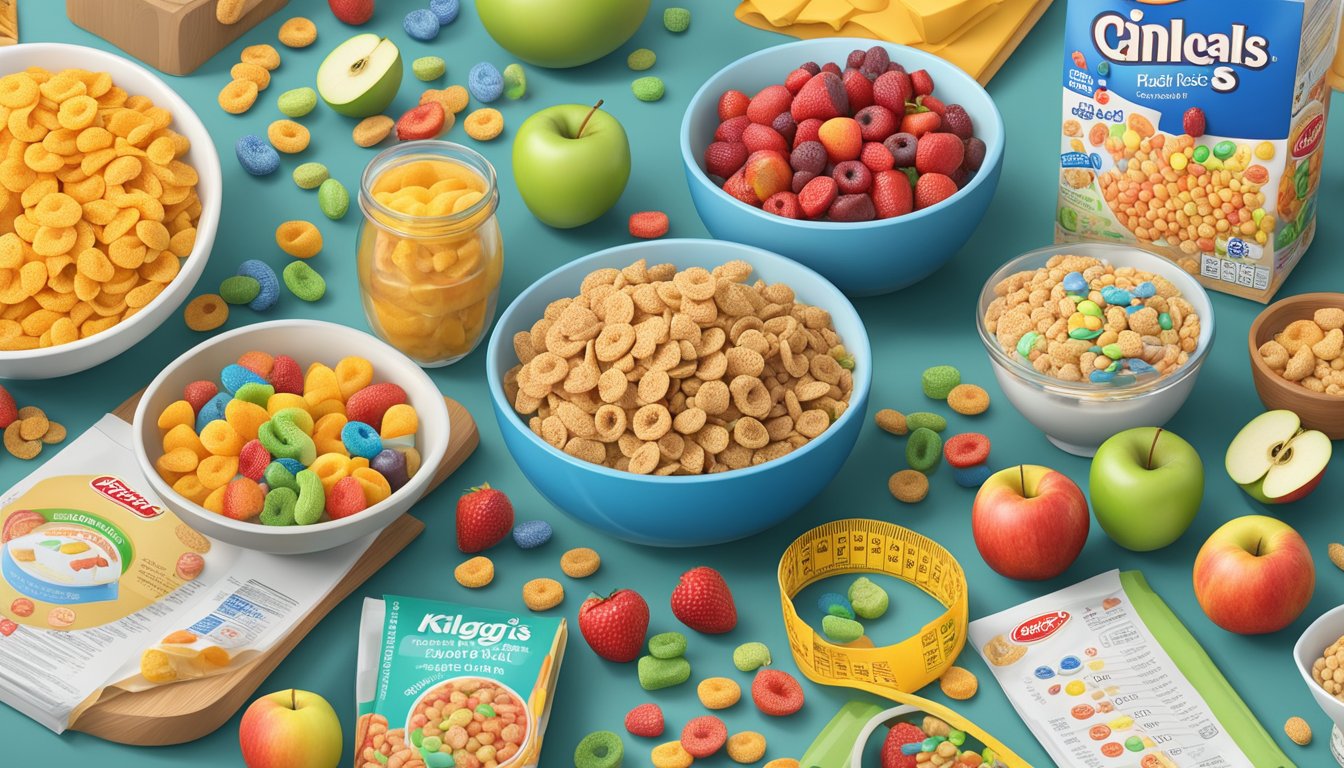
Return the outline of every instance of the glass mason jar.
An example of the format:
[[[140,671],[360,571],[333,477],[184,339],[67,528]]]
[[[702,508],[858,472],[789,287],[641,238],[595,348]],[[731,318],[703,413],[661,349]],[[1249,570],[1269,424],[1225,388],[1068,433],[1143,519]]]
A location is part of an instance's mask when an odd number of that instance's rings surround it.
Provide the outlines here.
[[[486,334],[494,318],[503,263],[502,240],[496,214],[498,195],[495,170],[483,156],[466,147],[443,140],[403,142],[380,153],[369,163],[360,181],[359,204],[364,216],[357,247],[357,267],[364,311],[375,334],[427,368],[452,364],[469,354]]]

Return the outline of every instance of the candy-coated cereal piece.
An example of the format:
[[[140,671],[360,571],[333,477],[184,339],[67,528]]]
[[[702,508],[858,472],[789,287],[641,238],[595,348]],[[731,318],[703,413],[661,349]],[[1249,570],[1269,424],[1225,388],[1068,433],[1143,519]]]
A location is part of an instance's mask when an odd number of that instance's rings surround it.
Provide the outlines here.
[[[624,748],[619,735],[610,731],[597,731],[588,734],[581,739],[574,752],[574,768],[619,768],[622,763]]]
[[[671,741],[655,747],[651,752],[651,762],[655,768],[690,768],[694,761],[694,756],[685,750],[680,741]]]
[[[464,129],[469,137],[477,141],[491,141],[500,135],[504,128],[504,121],[502,113],[492,108],[483,108],[474,111],[463,121]]]
[[[729,736],[727,743],[727,755],[735,762],[742,764],[750,764],[758,762],[764,756],[767,746],[766,738],[758,732],[750,731],[744,731]]]
[[[371,147],[383,141],[391,132],[396,124],[395,120],[385,115],[375,115],[363,119],[355,126],[352,132],[352,137],[357,146],[364,147]]]
[[[402,141],[431,139],[437,137],[444,129],[446,115],[442,105],[435,100],[416,106],[404,113],[396,122],[396,130],[397,138]]]
[[[240,60],[243,62],[258,65],[272,71],[279,67],[281,60],[278,51],[272,46],[268,44],[258,44],[245,47],[240,54]]]
[[[867,619],[878,619],[888,610],[889,598],[887,592],[877,584],[866,577],[859,577],[849,587],[847,596],[857,616]]]
[[[494,579],[494,566],[492,561],[484,556],[475,556],[458,565],[454,570],[454,577],[462,585],[468,588],[480,588],[489,584]]]
[[[194,331],[202,332],[216,329],[223,325],[228,319],[228,309],[221,297],[215,294],[203,294],[192,299],[184,309],[184,319],[188,328]]]
[[[326,494],[325,510],[329,517],[334,520],[350,516],[364,510],[368,506],[361,483],[353,475],[339,479]]]
[[[276,229],[275,238],[278,246],[286,253],[297,258],[307,259],[317,255],[322,250],[323,242],[320,230],[311,222],[304,220],[292,220],[281,223]]]
[[[747,672],[754,671],[760,667],[767,666],[771,663],[771,655],[769,649],[764,643],[756,642],[749,642],[738,646],[733,653],[733,664],[740,671]]]
[[[180,424],[189,426],[195,423],[195,412],[190,403],[185,400],[179,400],[171,403],[160,413],[156,424],[160,430],[167,431]]]
[[[236,520],[249,520],[260,514],[264,505],[265,495],[260,485],[253,480],[243,477],[239,477],[229,482],[226,486],[224,491],[222,513],[226,516]]]
[[[805,699],[803,690],[796,679],[782,670],[759,669],[754,679],[751,690],[753,701],[764,714],[775,716],[784,716],[793,714],[802,708]]]
[[[641,656],[637,664],[637,673],[641,687],[647,690],[656,690],[682,684],[689,679],[691,672],[691,666],[685,658],[680,657],[672,659],[659,659],[652,656]]]
[[[569,550],[562,555],[560,563],[561,571],[572,578],[584,578],[590,576],[597,571],[600,566],[601,560],[597,552],[590,548],[582,547]]]
[[[315,42],[318,34],[316,26],[310,19],[303,17],[294,17],[285,21],[281,26],[278,32],[278,40],[284,45],[291,48],[304,48]]]
[[[286,154],[294,154],[304,151],[309,145],[311,138],[310,132],[303,125],[289,119],[275,120],[268,126],[267,133],[268,140],[275,149]]]
[[[545,611],[558,605],[564,600],[564,588],[557,580],[546,578],[537,578],[525,583],[522,590],[524,604],[532,611]]]
[[[727,728],[723,721],[718,717],[706,715],[690,719],[682,731],[680,741],[684,749],[696,758],[707,758],[722,748],[727,739]]]
[[[888,481],[888,489],[892,496],[899,501],[906,503],[917,503],[926,498],[930,487],[928,479],[924,473],[914,469],[905,469],[892,474]]]
[[[723,677],[713,677],[701,681],[697,687],[697,695],[702,705],[711,710],[719,710],[731,707],[741,699],[741,690],[739,685],[733,680]]]

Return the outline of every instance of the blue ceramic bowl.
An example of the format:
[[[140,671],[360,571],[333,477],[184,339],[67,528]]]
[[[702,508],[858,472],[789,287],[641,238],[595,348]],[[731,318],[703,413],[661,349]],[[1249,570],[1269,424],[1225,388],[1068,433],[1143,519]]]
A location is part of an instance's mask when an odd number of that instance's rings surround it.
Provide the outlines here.
[[[710,240],[670,239],[619,246],[584,257],[552,271],[518,296],[500,317],[488,343],[486,369],[494,411],[507,449],[525,476],[547,500],[569,516],[616,537],[640,544],[670,547],[702,546],[739,539],[768,529],[801,509],[828,485],[852,451],[865,415],[871,380],[871,351],[866,330],[856,310],[839,290],[815,272],[778,255],[747,246]],[[819,437],[784,457],[748,468],[701,476],[646,476],[611,469],[573,458],[537,437],[507,401],[503,387],[504,373],[518,363],[511,341],[517,332],[529,330],[551,301],[576,295],[584,275],[601,268],[626,266],[642,258],[650,264],[673,263],[680,269],[696,266],[710,268],[734,259],[748,260],[756,270],[754,277],[792,285],[799,300],[829,310],[836,331],[857,362],[849,409]]]
[[[947,263],[966,242],[985,213],[1000,179],[1005,134],[1002,119],[989,94],[964,71],[932,54],[902,45],[886,44],[892,60],[902,64],[910,71],[926,69],[934,77],[936,95],[946,103],[961,103],[972,118],[976,135],[986,143],[987,153],[981,169],[966,186],[941,204],[896,218],[854,223],[793,220],[767,213],[727,195],[705,172],[702,157],[718,126],[717,103],[724,90],[739,89],[750,95],[771,84],[782,83],[785,75],[806,61],[843,63],[851,50],[871,47],[875,41],[855,38],[805,40],[763,50],[733,62],[708,79],[692,98],[683,120],[679,141],[692,199],[702,221],[714,237],[748,244],[774,251],[815,269],[851,297],[872,296],[893,292],[917,283]]]

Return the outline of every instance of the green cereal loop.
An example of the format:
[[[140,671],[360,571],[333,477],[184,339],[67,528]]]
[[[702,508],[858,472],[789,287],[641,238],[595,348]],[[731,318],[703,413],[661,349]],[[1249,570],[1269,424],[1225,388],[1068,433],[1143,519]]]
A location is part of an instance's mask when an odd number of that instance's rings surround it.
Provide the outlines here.
[[[487,703],[481,703],[476,706],[474,712],[486,718],[490,718],[495,716],[495,711],[491,705]]]
[[[526,75],[522,65],[513,63],[505,67],[502,74],[504,86],[504,96],[512,101],[523,97],[526,92]]]
[[[309,190],[317,188],[330,177],[328,168],[320,162],[305,162],[294,169],[292,176],[294,183],[301,189]]]
[[[662,99],[665,93],[665,84],[661,79],[655,76],[646,76],[634,80],[631,86],[632,92],[638,100],[649,102],[654,102]]]
[[[675,33],[685,32],[689,27],[691,20],[691,10],[681,7],[669,7],[664,11],[663,20],[665,28],[669,31]]]
[[[685,654],[687,646],[686,637],[681,633],[673,631],[657,634],[649,639],[648,644],[650,654],[657,659],[671,659],[680,657]]]
[[[938,414],[927,412],[918,412],[910,414],[906,417],[906,422],[908,430],[914,430],[922,428],[930,430],[934,432],[939,433],[945,430],[947,426],[947,422],[945,418]]]
[[[622,764],[624,748],[621,738],[613,731],[595,731],[584,736],[576,747],[574,754],[574,768],[618,768]]]
[[[295,118],[304,116],[310,113],[317,105],[317,93],[310,87],[301,87],[282,92],[277,99],[277,106],[280,112],[288,117]]]
[[[691,666],[685,658],[665,659],[659,659],[652,656],[643,656],[638,660],[637,669],[638,678],[642,688],[646,690],[656,690],[675,686],[685,682],[689,679],[691,672]]]
[[[296,481],[299,489],[294,512],[295,522],[300,525],[308,525],[318,522],[323,514],[325,506],[325,498],[324,489],[320,479],[311,469],[305,469],[296,474]]]
[[[423,728],[415,728],[410,735],[410,739],[413,746],[420,749],[424,744]],[[437,751],[437,746],[436,749],[432,751]]]
[[[283,269],[282,276],[285,285],[296,297],[304,301],[313,302],[322,298],[325,294],[326,286],[324,278],[304,261],[294,260]]]
[[[308,413],[298,408],[286,408],[278,412],[258,428],[258,438],[272,457],[296,459],[305,465],[311,464],[316,457],[316,447],[312,437],[308,434],[312,429],[312,419]]]
[[[272,487],[265,497],[264,505],[260,517],[262,523],[269,526],[285,526],[294,525],[296,521],[295,513],[298,496],[295,490],[287,487]]]
[[[858,616],[867,619],[876,619],[882,616],[888,609],[889,599],[887,592],[881,587],[866,577],[860,577],[854,581],[848,589],[847,596]]]
[[[275,393],[273,386],[256,382],[248,382],[240,387],[234,394],[234,398],[247,401],[266,409],[269,400]]]
[[[911,431],[906,447],[906,459],[910,468],[926,473],[934,469],[940,462],[942,455],[942,439],[936,432],[930,429],[921,427]]]
[[[827,615],[823,618],[822,625],[824,634],[831,640],[838,643],[848,643],[859,639],[864,633],[864,628],[862,624],[855,620],[833,615]]]
[[[627,61],[627,65],[631,70],[638,71],[642,71],[650,69],[656,63],[656,55],[654,51],[646,48],[640,48],[628,54]]]
[[[955,367],[947,365],[941,365],[926,369],[921,376],[921,383],[924,394],[932,399],[945,400],[952,389],[961,383],[961,374]]]
[[[415,59],[412,63],[412,72],[417,79],[423,81],[433,81],[443,76],[446,71],[446,62],[440,56],[426,56]]]
[[[770,650],[764,643],[756,642],[749,642],[738,646],[733,653],[733,664],[739,671],[750,672],[764,666],[769,666],[772,660]]]
[[[318,201],[321,212],[331,220],[340,220],[345,216],[348,210],[350,201],[349,194],[344,185],[334,178],[328,178],[320,184],[318,191]]]
[[[314,428],[314,421],[311,415],[305,409],[297,407],[289,407],[277,411],[272,417],[272,419],[280,418],[298,426],[300,430],[307,434],[311,434]]]
[[[261,287],[260,282],[251,276],[237,275],[224,279],[221,283],[219,289],[220,297],[227,303],[233,305],[240,305],[249,303],[259,295]]]
[[[294,476],[284,465],[277,462],[271,462],[264,471],[263,480],[271,490],[282,488],[289,489],[297,494],[298,486]]]

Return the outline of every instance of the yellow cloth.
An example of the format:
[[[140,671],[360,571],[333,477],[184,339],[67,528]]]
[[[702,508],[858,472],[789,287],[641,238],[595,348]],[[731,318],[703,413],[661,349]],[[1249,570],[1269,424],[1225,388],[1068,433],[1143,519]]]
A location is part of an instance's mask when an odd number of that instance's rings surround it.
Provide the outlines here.
[[[919,48],[938,55],[962,68],[983,84],[988,82],[1048,7],[1052,0],[744,0],[734,12],[739,21],[758,28],[804,38],[842,36],[865,37]]]

